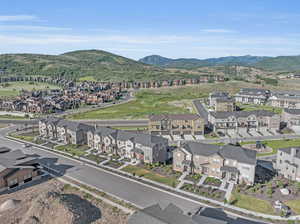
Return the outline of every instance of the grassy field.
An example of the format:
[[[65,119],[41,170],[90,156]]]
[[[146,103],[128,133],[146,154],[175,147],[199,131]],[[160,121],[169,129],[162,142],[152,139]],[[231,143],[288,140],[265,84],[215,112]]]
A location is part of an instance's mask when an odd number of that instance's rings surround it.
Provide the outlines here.
[[[34,90],[51,89],[55,89],[59,88],[59,87],[55,85],[51,85],[46,83],[32,82],[7,82],[9,83],[4,83],[0,85],[0,97],[9,97],[18,96],[21,90],[27,90],[29,91]]]
[[[275,213],[273,208],[271,204],[267,201],[263,200],[250,196],[242,194],[240,194],[236,192],[235,191],[232,195],[231,201],[234,206],[235,206],[249,210],[266,214],[270,214],[274,215]]]
[[[141,176],[148,179],[164,184],[168,185],[173,187],[173,186],[178,184],[178,180],[174,177],[174,178],[163,176],[145,169],[138,167],[130,165],[129,165],[125,167],[121,170],[130,173],[135,173],[136,176]]]
[[[270,106],[264,105],[244,105],[238,104],[240,105],[237,105],[241,110],[246,111],[263,110],[265,110],[273,112],[279,114],[281,114],[283,110],[282,108],[278,108]]]
[[[278,149],[281,148],[293,147],[300,146],[300,139],[284,139],[280,140],[271,140],[263,141],[261,142],[267,146],[271,147],[273,150],[272,152],[268,153],[261,153],[257,154],[258,157],[262,156],[266,156],[276,154]],[[250,144],[255,144],[255,142],[242,142],[241,145]]]
[[[247,83],[241,82],[225,82],[227,83],[207,84],[203,84],[195,86],[190,86],[175,88],[168,88],[145,90],[140,90],[136,95],[136,100],[123,104],[101,109],[88,112],[75,114],[70,116],[69,118],[74,119],[143,119],[147,118],[151,114],[157,114],[170,113],[174,114],[179,113],[190,113],[189,109],[179,104],[180,101],[185,102],[189,100],[206,97],[208,96],[210,92],[219,90],[220,91],[227,91],[231,93],[237,92],[240,88],[253,85]]]
[[[96,77],[90,76],[83,76],[85,77],[81,77],[80,76],[79,81],[98,81],[94,78]]]
[[[291,208],[297,215],[300,215],[300,200],[289,200],[291,201],[286,201],[285,204]]]
[[[86,154],[86,152],[85,152],[88,148],[88,146],[84,145],[80,146],[82,145],[74,145],[70,144],[68,145],[64,145],[56,146],[55,149],[57,150],[66,152],[80,157]]]

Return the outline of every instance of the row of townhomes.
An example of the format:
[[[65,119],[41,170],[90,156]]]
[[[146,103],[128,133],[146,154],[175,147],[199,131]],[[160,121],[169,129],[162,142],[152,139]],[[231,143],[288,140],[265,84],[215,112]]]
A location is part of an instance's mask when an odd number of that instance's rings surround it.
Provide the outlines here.
[[[148,134],[139,133],[135,133],[121,130],[117,130],[105,127],[99,127],[92,130],[88,131],[87,135],[88,143],[89,147],[96,149],[101,152],[114,153],[119,155],[133,160],[142,161],[146,163],[154,163],[159,162],[163,163],[170,159],[171,159],[171,154],[168,152],[169,148],[167,139],[162,137]]]
[[[199,115],[195,114],[165,114],[161,115],[153,115],[149,116],[149,123],[148,127],[150,134],[170,135],[203,135],[204,133],[204,120]]]
[[[69,121],[59,118],[50,117],[39,121],[39,131],[41,137],[63,142],[65,144],[87,144],[91,149],[95,149],[99,152],[105,152],[111,154],[117,154],[132,161],[148,163],[164,163],[173,159],[173,169],[180,172],[199,173],[225,180],[226,181],[235,183],[244,182],[248,184],[253,184],[254,180],[256,163],[256,151],[251,150],[229,145],[225,146],[219,146],[215,145],[198,143],[189,141],[175,148],[170,146],[168,139],[155,135],[131,132],[104,127],[95,127],[77,122]]]
[[[23,184],[39,178],[40,178],[40,167],[36,159],[25,154],[20,150],[12,150],[6,147],[1,147],[0,150],[0,192],[4,191],[8,189],[23,185]]]
[[[51,117],[49,118],[41,119],[39,122],[39,132],[41,137],[47,138],[61,142],[65,144],[86,144],[91,148],[95,149],[101,152],[116,154],[131,159],[145,162],[146,163],[165,162],[171,158],[171,154],[169,152],[168,140],[162,137],[148,134],[128,132],[121,130],[117,130],[105,127],[97,127],[77,122],[65,120],[60,118]]]
[[[272,91],[265,89],[246,88],[242,88],[235,96],[235,100],[237,103],[250,104],[255,104],[262,105],[266,104],[272,106],[281,108],[294,109],[300,109],[300,91]]]
[[[206,144],[194,142],[186,142],[173,152],[173,169],[180,172],[197,173],[202,174],[220,179],[223,179],[228,182],[239,183],[245,183],[251,185],[255,182],[256,156],[256,151],[247,149],[241,147],[229,145],[221,146],[210,144]]]
[[[212,125],[214,131],[222,131],[227,130],[225,131],[231,130],[235,132],[245,131],[248,132],[253,130],[258,131],[274,130],[278,130],[280,126],[280,115],[276,114],[276,113],[264,110],[258,110],[254,111],[244,111],[222,112],[211,112],[209,115],[209,121]]]

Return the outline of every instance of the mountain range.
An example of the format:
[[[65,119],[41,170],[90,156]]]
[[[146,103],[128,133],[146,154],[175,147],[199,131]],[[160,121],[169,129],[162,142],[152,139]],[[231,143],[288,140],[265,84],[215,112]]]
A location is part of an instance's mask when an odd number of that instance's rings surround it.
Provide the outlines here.
[[[164,80],[199,77],[202,74],[226,74],[230,76],[233,72],[226,72],[236,65],[247,67],[252,67],[260,70],[255,72],[264,75],[264,70],[279,72],[284,71],[300,71],[300,56],[263,57],[246,55],[247,56],[234,56],[217,58],[203,59],[172,59],[163,57],[156,55],[148,56],[137,61],[101,50],[81,50],[69,52],[59,55],[27,54],[4,54],[0,55],[0,74],[9,75],[29,75],[52,76],[63,76],[76,79],[90,77],[96,80],[110,81],[157,80]]]
[[[164,57],[157,55],[152,55],[143,58],[139,60],[140,62],[151,65],[157,66],[163,68],[174,68],[193,69],[201,67],[214,66],[225,66],[232,65],[247,66],[274,71],[293,71],[300,70],[300,56],[281,56],[277,57],[255,56],[248,55],[242,56],[233,56],[214,58],[205,59],[185,58],[173,59]]]

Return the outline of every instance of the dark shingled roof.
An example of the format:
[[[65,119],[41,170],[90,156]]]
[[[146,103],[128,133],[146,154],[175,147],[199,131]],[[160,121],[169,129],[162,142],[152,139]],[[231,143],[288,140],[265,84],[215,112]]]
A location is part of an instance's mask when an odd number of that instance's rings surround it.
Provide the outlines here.
[[[266,89],[252,88],[241,88],[239,92],[237,93],[240,95],[257,95],[255,96],[265,95],[269,93],[270,93],[270,91]]]
[[[195,120],[201,118],[199,115],[195,114],[164,114],[160,115],[151,115],[149,116],[149,120],[153,121],[168,120]]]
[[[285,108],[284,111],[284,112],[295,115],[300,115],[300,109],[289,109]]]
[[[128,224],[226,224],[227,222],[208,217],[197,215],[192,217],[185,215],[181,209],[176,206],[172,204],[168,205],[165,209],[163,209],[157,204],[154,205],[146,208],[142,210],[136,212],[132,215],[130,217],[128,221]]]
[[[71,131],[76,131],[81,130],[88,131],[93,129],[93,126],[78,122],[65,120],[61,120],[58,122],[58,126],[61,127],[66,127],[68,129],[73,130]]]
[[[225,119],[232,116],[239,118],[237,117],[247,117],[253,115],[257,116],[258,117],[263,116],[267,116],[271,117],[277,114],[274,114],[276,113],[270,111],[264,110],[256,110],[254,111],[242,111],[224,112],[213,112],[209,113],[212,114],[210,115],[216,118]]]
[[[231,159],[236,160],[239,162],[253,165],[256,164],[256,151],[236,146],[229,145],[221,146],[211,144],[207,144],[194,142],[186,142],[182,147],[191,153],[196,155],[209,156],[210,156],[217,153],[221,156],[226,159]]]

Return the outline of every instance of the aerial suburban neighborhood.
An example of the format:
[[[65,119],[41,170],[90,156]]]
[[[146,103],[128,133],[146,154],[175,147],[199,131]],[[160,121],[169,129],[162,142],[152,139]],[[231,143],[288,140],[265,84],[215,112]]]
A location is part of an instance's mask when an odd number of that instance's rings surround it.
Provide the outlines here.
[[[100,1],[12,1],[1,2],[0,16],[0,224],[296,224],[300,224],[300,55],[299,28],[300,2],[259,0],[245,1],[228,0],[198,1]]]

